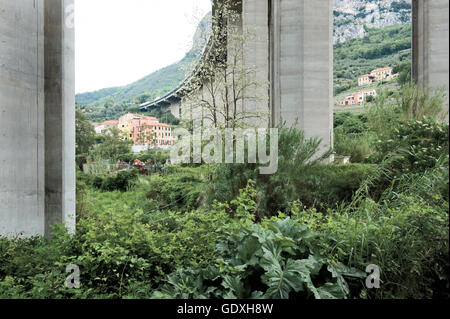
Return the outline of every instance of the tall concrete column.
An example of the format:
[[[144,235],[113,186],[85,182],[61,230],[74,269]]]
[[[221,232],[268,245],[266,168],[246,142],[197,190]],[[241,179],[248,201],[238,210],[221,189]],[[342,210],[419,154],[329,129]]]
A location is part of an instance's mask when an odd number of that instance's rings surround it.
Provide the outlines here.
[[[413,77],[421,86],[429,88],[444,88],[447,94],[446,108],[448,112],[449,80],[449,0],[413,0]],[[448,120],[448,114],[447,112],[447,122]]]
[[[65,25],[65,10],[72,4],[74,0],[0,0],[0,204],[0,236],[22,236],[49,235],[50,225],[55,222],[65,223],[70,229],[74,231],[75,217],[74,98],[74,70],[73,63],[74,29]]]
[[[249,86],[245,91],[245,98],[243,102],[243,107],[246,112],[256,112],[258,119],[252,118],[248,120],[252,125],[263,128],[267,127],[270,114],[269,101],[269,25],[269,0],[244,0],[242,3],[242,31],[244,35],[244,40],[243,61],[244,71],[247,76],[246,82]]]
[[[74,77],[75,73],[74,58],[74,27],[70,18],[73,8],[73,0],[45,0],[45,161],[46,165],[45,204],[46,234],[51,231],[50,226],[55,223],[64,223],[73,231],[75,227],[75,123],[75,88]]]
[[[333,9],[333,0],[271,0],[271,37],[271,101],[273,126],[283,122],[289,126],[296,125],[299,129],[304,130],[307,137],[318,137],[322,139],[322,148],[329,148],[333,146]]]
[[[43,1],[23,0],[15,1],[5,0],[0,0],[0,235],[19,235],[30,236],[44,234],[45,227],[44,220],[44,186],[45,182],[44,131],[44,28],[43,14],[44,10]]]

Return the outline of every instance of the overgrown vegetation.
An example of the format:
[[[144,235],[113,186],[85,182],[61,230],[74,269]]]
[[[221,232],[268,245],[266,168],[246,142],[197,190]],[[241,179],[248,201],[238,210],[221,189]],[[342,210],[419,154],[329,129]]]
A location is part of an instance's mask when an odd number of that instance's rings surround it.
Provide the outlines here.
[[[449,126],[437,120],[442,114],[443,96],[409,84],[407,63],[410,53],[410,26],[395,26],[384,29],[368,29],[369,37],[349,41],[337,47],[337,77],[350,81],[376,67],[397,64],[396,70],[405,76],[399,92],[380,91],[365,114],[342,113],[335,117],[335,150],[324,150],[319,139],[306,137],[304,133],[294,128],[279,126],[278,155],[278,171],[272,175],[259,175],[259,164],[167,165],[168,151],[150,150],[137,156],[131,153],[131,144],[120,137],[116,129],[97,139],[86,119],[108,119],[155,96],[139,89],[149,84],[144,81],[134,86],[108,90],[81,97],[94,104],[77,113],[77,163],[76,233],[70,235],[62,225],[55,225],[52,236],[29,238],[0,238],[0,298],[257,298],[300,299],[449,298]],[[230,117],[232,109],[237,110],[239,97],[211,106],[212,113],[223,105],[226,127],[242,127],[237,113]],[[366,288],[367,265],[377,265],[381,272],[380,288],[375,290]],[[70,289],[65,286],[67,265],[77,265],[80,270],[80,289]],[[135,159],[165,168],[152,174],[145,174],[128,164]],[[333,151],[338,156],[350,156],[350,164],[327,163]],[[175,78],[160,76],[161,86],[174,85]],[[392,10],[409,9],[400,3],[393,2]],[[228,55],[237,70],[239,62]],[[91,170],[81,171],[85,164],[93,166]],[[218,74],[210,69],[209,79]],[[226,88],[229,79],[221,75]],[[366,15],[363,7],[357,17]]]
[[[449,149],[448,124],[439,123],[434,119],[443,104],[438,95],[430,95],[412,86],[404,88],[399,95],[377,100],[366,115],[340,114],[335,119],[338,153],[348,154],[342,144],[356,145],[365,139],[368,151],[358,150],[351,160],[359,163],[347,165],[325,164],[312,158],[320,144],[318,140],[305,138],[303,133],[294,129],[280,128],[279,171],[271,176],[258,175],[254,165],[191,166],[172,166],[164,175],[138,176],[136,171],[124,171],[114,175],[86,175],[79,172],[77,182],[77,232],[70,236],[61,226],[56,227],[52,238],[0,239],[0,298],[289,298],[293,299],[328,298],[449,298],[449,207],[448,203]],[[381,289],[370,290],[365,287],[366,267],[370,264],[378,265],[381,271]],[[81,289],[67,289],[65,267],[70,264],[79,265],[81,272]],[[347,142],[340,140],[345,135]]]

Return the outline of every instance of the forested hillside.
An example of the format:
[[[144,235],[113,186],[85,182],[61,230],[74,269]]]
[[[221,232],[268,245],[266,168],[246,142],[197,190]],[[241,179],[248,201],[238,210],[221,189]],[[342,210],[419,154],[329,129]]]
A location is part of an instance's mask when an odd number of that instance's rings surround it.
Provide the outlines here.
[[[85,105],[90,104],[103,98],[114,94],[120,90],[120,87],[115,87],[111,88],[107,88],[92,92],[83,93],[79,94],[76,95],[76,100],[79,105]]]
[[[361,39],[355,38],[336,45],[334,52],[334,63],[335,93],[337,94],[350,88],[357,86],[357,81],[359,76],[367,73],[376,68],[389,66],[394,68],[395,73],[404,71],[410,72],[412,38],[411,40],[411,24],[406,25],[398,25],[382,28],[372,28],[366,27],[367,32],[367,36]]]
[[[198,57],[191,51],[180,61],[157,71],[138,81],[121,88],[103,90],[92,93],[88,93],[77,95],[76,99],[78,104],[83,108],[85,108],[88,119],[95,121],[102,121],[108,119],[114,119],[131,110],[137,108],[139,104],[157,97],[169,91],[175,87],[185,78],[187,68]],[[112,94],[105,94],[108,90],[112,91]]]

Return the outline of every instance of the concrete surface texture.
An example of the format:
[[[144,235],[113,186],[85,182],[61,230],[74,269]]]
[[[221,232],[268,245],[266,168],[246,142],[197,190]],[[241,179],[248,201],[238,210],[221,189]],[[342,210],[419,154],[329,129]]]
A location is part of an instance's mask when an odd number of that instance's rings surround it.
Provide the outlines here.
[[[271,102],[272,116],[274,125],[285,123],[289,126],[295,126],[304,131],[307,137],[319,137],[322,141],[322,146],[325,150],[333,146],[333,15],[333,0],[318,1],[310,0],[285,0],[283,1],[271,1],[272,5],[271,55],[270,60],[272,64],[272,83]]]
[[[449,0],[413,0],[413,76],[421,86],[431,88],[440,88],[445,90],[447,96],[446,105],[446,121],[448,122],[449,98]]]
[[[0,236],[20,236],[49,235],[50,225],[55,222],[64,222],[73,232],[75,224],[75,185],[74,72],[74,30],[65,26],[65,11],[72,4],[74,0],[0,0],[0,204]]]

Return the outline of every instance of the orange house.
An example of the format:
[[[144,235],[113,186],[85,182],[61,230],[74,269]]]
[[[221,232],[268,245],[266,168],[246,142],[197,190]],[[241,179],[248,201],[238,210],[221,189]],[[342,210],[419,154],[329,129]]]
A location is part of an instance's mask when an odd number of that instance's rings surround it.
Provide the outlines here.
[[[173,135],[171,126],[167,124],[159,122],[157,118],[138,114],[128,113],[120,118],[119,121],[118,128],[122,133],[124,140],[132,140],[134,145],[143,145],[156,146],[160,147],[173,145],[175,141],[175,137]]]
[[[147,144],[153,146],[169,146],[174,145],[175,139],[172,133],[172,129],[170,125],[153,120],[144,118],[142,119],[135,119],[131,120],[132,132],[132,138],[135,145],[143,145]]]

